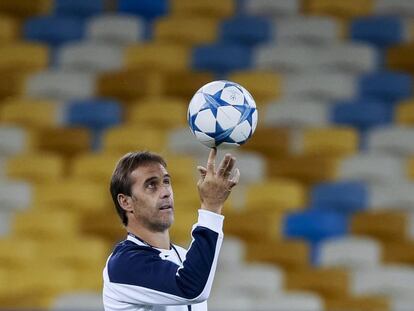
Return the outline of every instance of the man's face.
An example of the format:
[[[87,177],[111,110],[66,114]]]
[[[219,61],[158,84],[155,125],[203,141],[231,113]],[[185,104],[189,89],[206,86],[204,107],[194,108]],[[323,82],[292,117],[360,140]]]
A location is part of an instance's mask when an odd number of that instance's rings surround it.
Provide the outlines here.
[[[152,162],[136,168],[131,174],[131,178],[133,182],[131,189],[132,204],[134,212],[134,216],[140,224],[155,232],[161,232],[167,230],[172,224],[174,220],[174,206],[173,193],[171,183],[171,179],[165,167],[158,163]]]

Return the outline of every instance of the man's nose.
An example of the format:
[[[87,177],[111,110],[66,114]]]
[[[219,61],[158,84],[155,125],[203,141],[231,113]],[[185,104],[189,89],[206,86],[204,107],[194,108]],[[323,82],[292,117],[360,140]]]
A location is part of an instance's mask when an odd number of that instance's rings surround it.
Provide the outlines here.
[[[172,190],[170,186],[165,186],[163,187],[162,188],[161,193],[161,197],[163,198],[167,198],[171,196]]]

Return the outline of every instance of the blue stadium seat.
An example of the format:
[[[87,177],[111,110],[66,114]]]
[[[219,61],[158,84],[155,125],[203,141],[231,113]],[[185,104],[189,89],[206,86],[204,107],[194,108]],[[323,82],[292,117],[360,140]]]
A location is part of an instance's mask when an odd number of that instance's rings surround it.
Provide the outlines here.
[[[57,16],[47,16],[43,17],[36,17],[27,20],[23,28],[23,37],[28,40],[44,42],[53,46],[59,45],[69,41],[80,40],[84,35],[84,24],[82,20],[78,18]]]
[[[372,127],[391,123],[393,116],[393,106],[389,103],[383,101],[372,99],[355,99],[353,100],[336,102],[332,107],[330,111],[330,119],[333,123],[345,125],[350,125],[357,128],[362,131],[369,129]]]
[[[251,52],[249,48],[238,45],[217,43],[212,45],[205,45],[194,48],[191,61],[192,69],[212,71],[218,73],[226,73],[235,70],[241,70],[249,68],[251,64]]]
[[[220,30],[220,37],[221,41],[226,42],[233,42],[248,45],[253,45],[266,42],[270,40],[272,36],[272,25],[270,21],[264,18],[251,16],[238,16],[231,19],[225,21],[221,23]]]
[[[316,243],[327,238],[345,235],[348,231],[348,217],[345,215],[337,212],[325,211],[307,210],[288,214],[285,218],[283,225],[283,233],[286,238],[302,238],[312,243]]]
[[[86,0],[88,1],[82,0],[54,0],[54,15],[66,16],[89,17],[89,16],[103,12],[104,8],[104,0]]]
[[[394,102],[412,96],[412,92],[413,78],[409,74],[386,71],[379,71],[381,72],[369,73],[361,76],[358,83],[358,92],[361,97],[368,98],[374,98],[386,101]]]
[[[370,16],[355,19],[351,24],[350,29],[350,37],[356,41],[362,41],[374,44],[380,47],[384,47],[404,41],[404,24],[402,20],[396,17],[388,16]]]
[[[151,19],[165,15],[169,10],[169,0],[138,0],[140,1],[132,0],[119,0],[118,5],[118,11],[141,16],[144,18]]]
[[[366,184],[362,182],[352,181],[341,181],[337,182],[316,184],[311,191],[310,208],[313,210],[334,211],[347,214],[362,210],[366,208],[368,204],[368,188]]]
[[[101,130],[121,123],[122,119],[122,108],[118,102],[110,100],[90,99],[92,100],[78,100],[69,102],[64,115],[65,124],[72,126],[82,126],[87,127],[93,130]]]

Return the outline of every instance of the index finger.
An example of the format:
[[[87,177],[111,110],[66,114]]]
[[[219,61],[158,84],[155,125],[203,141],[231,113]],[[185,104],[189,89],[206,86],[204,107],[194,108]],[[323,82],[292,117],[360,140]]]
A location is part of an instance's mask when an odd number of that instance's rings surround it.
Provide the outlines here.
[[[217,149],[215,148],[211,148],[207,162],[207,172],[209,172],[214,174],[215,170],[215,162],[217,151]]]

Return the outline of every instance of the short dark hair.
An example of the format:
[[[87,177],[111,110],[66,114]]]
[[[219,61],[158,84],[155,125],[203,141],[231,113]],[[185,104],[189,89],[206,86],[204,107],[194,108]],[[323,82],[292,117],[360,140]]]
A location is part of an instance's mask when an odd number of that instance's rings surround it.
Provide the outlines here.
[[[165,161],[160,155],[146,151],[142,152],[131,152],[124,155],[118,162],[112,175],[110,183],[110,190],[111,194],[116,210],[124,225],[128,225],[128,219],[125,211],[120,205],[118,201],[118,194],[124,194],[130,196],[131,194],[131,189],[133,181],[131,179],[131,174],[137,167],[145,165],[149,163],[158,163],[166,168],[167,166]]]

